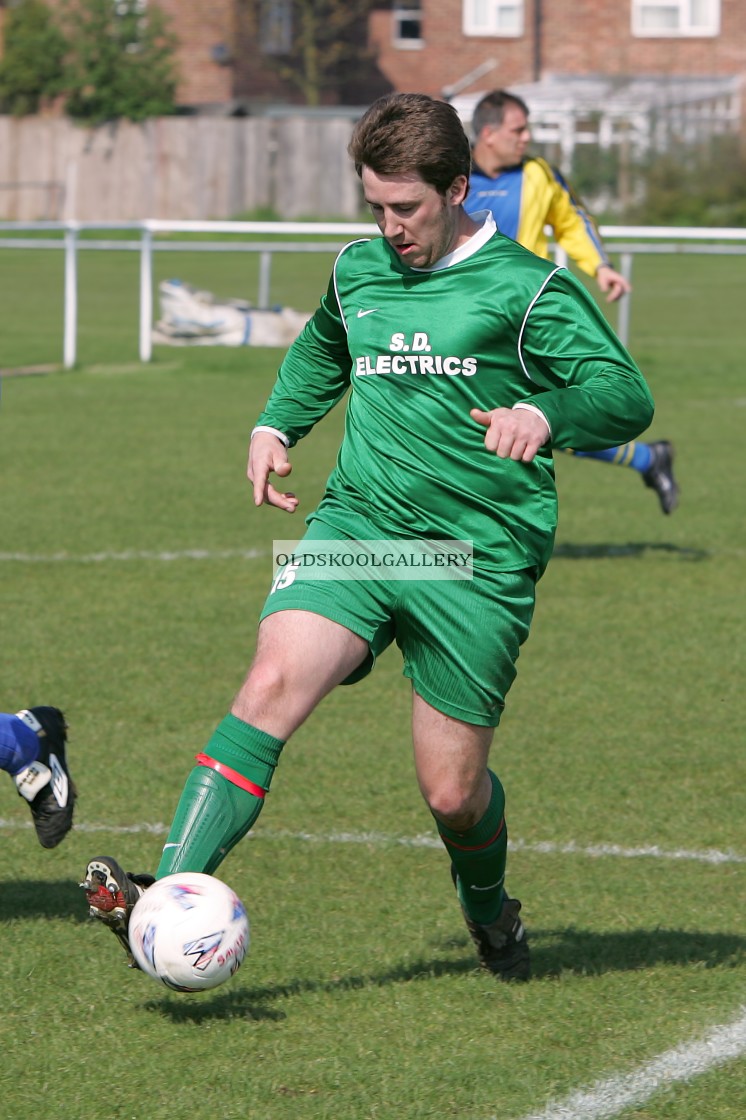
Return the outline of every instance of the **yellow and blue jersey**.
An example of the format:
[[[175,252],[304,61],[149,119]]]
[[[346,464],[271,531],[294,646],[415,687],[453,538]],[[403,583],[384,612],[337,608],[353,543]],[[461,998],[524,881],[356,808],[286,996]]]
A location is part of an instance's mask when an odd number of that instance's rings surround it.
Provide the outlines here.
[[[610,264],[593,220],[561,174],[540,157],[529,157],[516,167],[504,170],[494,177],[488,176],[476,164],[472,170],[469,193],[463,206],[471,214],[485,210],[492,212],[500,232],[542,257],[549,258],[548,241],[545,226],[551,227],[556,241],[583,271],[594,277],[600,266]]]

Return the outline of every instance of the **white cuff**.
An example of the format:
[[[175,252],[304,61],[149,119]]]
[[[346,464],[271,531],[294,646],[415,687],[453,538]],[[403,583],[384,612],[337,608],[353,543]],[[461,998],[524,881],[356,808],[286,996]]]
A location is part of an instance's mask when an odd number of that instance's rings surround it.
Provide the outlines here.
[[[543,419],[547,425],[549,436],[550,439],[552,435],[551,426],[546,416],[540,408],[532,404],[524,402],[518,402],[512,406],[512,410],[526,410],[532,412]]]
[[[253,440],[254,435],[261,432],[272,434],[282,442],[287,449],[290,445],[290,439],[281,431],[273,427],[265,425],[256,425],[251,432],[251,437]]]

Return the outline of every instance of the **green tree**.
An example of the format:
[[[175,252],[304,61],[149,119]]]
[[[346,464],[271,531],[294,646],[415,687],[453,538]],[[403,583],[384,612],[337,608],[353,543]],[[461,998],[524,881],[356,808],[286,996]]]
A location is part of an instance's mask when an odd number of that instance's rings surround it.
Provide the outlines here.
[[[146,5],[142,0],[71,0],[64,18],[70,49],[65,77],[66,111],[73,118],[92,125],[123,118],[136,121],[173,112],[176,84],[174,55],[176,40],[169,30],[162,10],[155,4]]]
[[[746,155],[741,148],[739,137],[734,135],[714,135],[709,141],[696,146],[681,144],[653,160],[647,172],[645,197],[643,202],[629,213],[629,221],[657,225],[688,225],[714,227],[746,225]]]
[[[17,116],[37,113],[45,100],[55,97],[61,91],[66,49],[65,37],[55,23],[51,11],[42,0],[23,0],[8,10],[4,32],[4,50],[0,68],[0,111]]]
[[[337,90],[356,70],[373,65],[373,55],[366,43],[367,17],[372,7],[372,0],[291,0],[284,3],[274,3],[270,0],[245,0],[257,13],[260,48],[271,16],[281,8],[286,20],[288,42],[274,45],[263,53],[281,79],[300,91],[307,105],[316,106],[322,103],[325,93]]]

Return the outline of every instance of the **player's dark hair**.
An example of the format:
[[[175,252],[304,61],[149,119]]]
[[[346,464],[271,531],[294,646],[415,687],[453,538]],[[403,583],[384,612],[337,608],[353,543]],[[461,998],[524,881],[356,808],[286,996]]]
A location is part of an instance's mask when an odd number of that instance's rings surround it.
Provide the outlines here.
[[[522,98],[503,89],[499,89],[490,92],[479,101],[473,113],[472,120],[473,137],[478,138],[484,126],[498,126],[503,123],[506,107],[513,106],[519,108],[528,116],[529,112],[528,106]]]
[[[365,166],[380,175],[394,175],[415,172],[443,196],[458,176],[470,176],[471,158],[469,142],[456,110],[449,104],[422,94],[405,93],[387,95],[374,102],[354,128],[348,150],[359,176]]]

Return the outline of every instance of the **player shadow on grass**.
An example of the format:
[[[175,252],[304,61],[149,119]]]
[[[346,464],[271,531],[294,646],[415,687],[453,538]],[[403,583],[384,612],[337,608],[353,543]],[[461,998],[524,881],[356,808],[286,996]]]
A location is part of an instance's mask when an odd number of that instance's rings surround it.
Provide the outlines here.
[[[533,929],[532,934],[532,965],[534,982],[550,980],[569,974],[592,977],[609,972],[636,971],[661,965],[696,965],[708,968],[735,965],[746,948],[746,939],[735,935],[664,929],[641,929],[619,933],[601,933],[571,928],[556,930]],[[275,1002],[310,993],[329,993],[371,989],[393,984],[428,981],[445,976],[464,975],[478,971],[471,944],[466,937],[458,936],[437,945],[438,952],[458,950],[459,956],[425,958],[389,970],[322,980],[296,980],[273,986],[251,986],[250,981],[250,957],[237,978],[224,991],[196,996],[170,995],[160,999],[148,999],[145,1008],[166,1016],[176,1023],[199,1023],[215,1019],[244,1019],[281,1021],[287,1017],[285,1012],[272,1006]],[[484,975],[485,983],[501,984]]]
[[[475,961],[467,957],[463,961],[451,960],[424,960],[382,972],[313,980],[298,979],[271,986],[239,986],[252,965],[249,958],[238,975],[224,991],[211,996],[186,997],[175,994],[162,999],[149,1000],[145,1009],[159,1012],[177,1022],[190,1022],[199,1023],[212,1019],[228,1019],[235,1018],[284,1020],[287,1016],[285,1012],[275,1010],[271,1006],[276,1000],[286,1000],[306,994],[344,992],[370,989],[397,983],[408,982],[473,971]]]
[[[52,880],[0,880],[0,919],[13,919],[45,918],[66,920],[72,918],[81,922],[88,921],[88,910],[82,891],[76,892],[77,882],[66,879]]]
[[[631,930],[622,932],[599,932],[570,927],[556,930],[532,929],[532,972],[535,979],[549,979],[570,974],[592,977],[610,972],[637,971],[664,965],[681,966],[694,965],[707,968],[735,965],[746,949],[746,938],[731,934],[661,928]]]
[[[667,553],[680,560],[694,562],[710,559],[713,554],[704,549],[681,546],[666,542],[635,542],[617,543],[603,542],[583,544],[575,544],[568,542],[556,544],[552,555],[554,559],[596,559],[641,558],[648,554]]]

